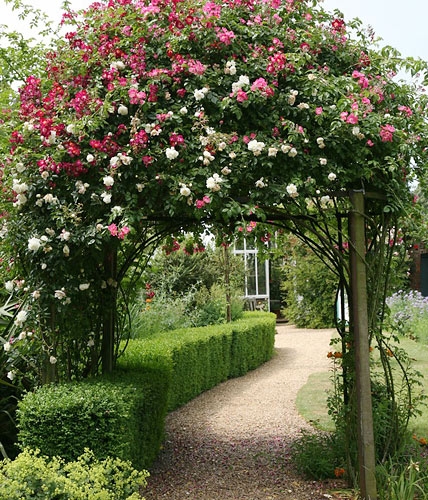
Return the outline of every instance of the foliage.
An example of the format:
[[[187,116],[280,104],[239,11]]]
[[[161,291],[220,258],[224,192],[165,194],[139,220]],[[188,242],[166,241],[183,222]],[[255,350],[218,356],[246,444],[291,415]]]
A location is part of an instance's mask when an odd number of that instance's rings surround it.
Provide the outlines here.
[[[196,328],[181,329],[168,332],[161,332],[146,338],[129,341],[129,345],[123,356],[118,361],[120,367],[128,371],[147,366],[155,367],[165,371],[165,378],[171,380],[168,396],[168,409],[172,410],[184,404],[202,392],[229,378],[243,375],[271,358],[273,354],[275,331],[275,318],[273,314],[257,312],[245,312],[242,319],[230,323]]]
[[[358,20],[346,24],[339,15],[325,12],[315,1],[230,1],[225,4],[159,1],[146,4],[136,0],[117,0],[108,3],[96,2],[82,14],[68,13],[64,21],[68,34],[53,44],[43,77],[29,76],[20,92],[19,122],[11,121],[11,154],[4,166],[3,184],[11,196],[8,239],[19,262],[16,278],[25,277],[27,287],[26,328],[35,331],[34,352],[46,381],[59,377],[77,377],[96,371],[100,357],[107,372],[112,367],[112,355],[118,340],[112,326],[119,322],[115,306],[126,274],[157,234],[183,229],[198,221],[246,229],[250,219],[275,221],[291,215],[324,213],[339,190],[366,189],[386,193],[388,212],[400,210],[409,200],[407,180],[424,168],[426,136],[425,100],[411,84],[395,81],[392,76],[401,65],[423,72],[423,62],[404,60],[391,47],[378,50]],[[68,358],[72,369],[65,368]]]
[[[44,386],[33,392],[27,394],[19,404],[17,413],[19,431],[18,438],[21,448],[39,449],[42,454],[49,456],[59,456],[68,461],[75,460],[86,448],[90,448],[97,459],[104,459],[109,456],[131,461],[136,468],[149,467],[157,455],[162,441],[168,384],[168,380],[163,370],[141,369],[128,374],[119,372],[108,379],[86,382]]]
[[[335,326],[334,313],[338,278],[308,247],[299,242],[296,238],[290,237],[284,248],[284,252],[285,278],[282,285],[286,293],[286,307],[283,314],[287,319],[298,327],[315,328],[326,328]]]
[[[428,299],[422,296],[420,292],[413,290],[407,291],[400,290],[387,298],[387,304],[390,310],[388,319],[390,328],[397,333],[419,341],[426,344],[428,339],[427,331],[428,325]]]
[[[426,439],[422,438],[418,440],[414,435],[412,441],[408,443],[403,453],[392,458],[376,468],[376,475],[379,486],[379,500],[401,500],[428,499],[428,459],[426,449]]]
[[[398,337],[384,335],[381,342],[372,350],[371,359],[371,376],[374,442],[376,460],[378,464],[383,464],[402,453],[409,436],[408,424],[410,419],[421,413],[421,409],[425,399],[421,389],[421,374],[412,365],[412,360],[400,346]],[[344,373],[350,372],[349,361],[349,347],[343,351],[339,350],[331,351],[328,355],[333,361],[332,378],[333,388],[329,393],[327,400],[329,413],[335,424],[335,433],[347,446],[348,471],[356,471],[357,451],[356,447],[357,437],[351,434],[356,430],[348,423],[355,420],[355,409],[351,401],[355,400],[354,395],[344,389]],[[348,391],[356,389],[352,383],[347,387]],[[350,476],[350,480],[355,482],[355,477]]]
[[[1,500],[39,499],[43,500],[52,499],[85,500],[89,498],[96,500],[140,500],[139,489],[146,484],[147,472],[134,470],[130,463],[119,459],[107,458],[101,461],[97,460],[91,451],[87,450],[73,462],[66,463],[62,458],[54,457],[48,458],[42,455],[37,451],[25,449],[14,461],[5,460],[0,463],[0,481],[2,485],[0,496]]]
[[[192,239],[188,239],[180,244],[177,240],[173,240],[154,255],[142,276],[142,281],[146,282],[145,289],[137,295],[134,314],[132,337],[139,336],[145,337],[157,332],[189,327],[205,326],[211,324],[224,323],[226,319],[227,299],[228,288],[232,312],[231,320],[240,319],[243,311],[242,286],[244,279],[244,271],[242,259],[233,255],[229,255],[229,287],[225,283],[225,265],[222,258],[225,248],[204,248],[199,245],[195,247]]]
[[[346,453],[344,448],[345,443],[338,434],[330,433],[317,433],[302,431],[302,435],[298,439],[293,442],[292,451],[292,458],[298,469],[303,475],[310,479],[321,480],[337,477],[343,477],[346,473]]]

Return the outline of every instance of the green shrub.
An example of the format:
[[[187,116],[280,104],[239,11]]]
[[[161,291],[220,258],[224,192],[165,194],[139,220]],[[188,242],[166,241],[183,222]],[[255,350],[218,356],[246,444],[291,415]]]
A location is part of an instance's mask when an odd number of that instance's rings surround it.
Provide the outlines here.
[[[67,463],[61,458],[56,457],[48,458],[40,455],[38,451],[24,450],[14,461],[6,460],[0,462],[0,500],[97,500],[145,500],[137,493],[141,487],[146,485],[147,472],[134,470],[131,463],[119,459],[107,458],[101,461],[97,460],[92,452],[87,449],[76,461]]]
[[[40,449],[42,454],[49,456],[60,456],[68,461],[75,460],[86,448],[90,448],[99,460],[111,456],[131,461],[138,468],[149,467],[157,454],[163,438],[164,419],[166,412],[166,398],[168,382],[163,373],[148,368],[145,373],[137,371],[128,375],[123,371],[117,372],[113,378],[60,385],[44,386],[32,393],[28,393],[20,403],[18,409],[18,439],[22,448]],[[132,376],[132,382],[128,379]]]
[[[167,409],[172,410],[184,404],[202,392],[231,377],[241,375],[270,359],[273,353],[276,320],[275,315],[268,313],[252,312],[245,314],[241,320],[228,324],[180,330],[155,335],[149,339],[131,340],[123,356],[119,358],[116,372],[110,376],[77,383],[45,386],[32,393],[28,393],[20,403],[18,409],[19,442],[22,448],[39,449],[44,456],[59,456],[68,461],[76,459],[86,448],[90,448],[98,460],[111,456],[131,461],[136,468],[149,468],[158,454],[163,439],[164,421]]]
[[[229,378],[239,376],[258,366],[272,357],[275,333],[276,318],[272,313],[246,312],[240,320],[227,324],[187,329],[181,329],[170,332],[161,332],[149,338],[130,341],[124,356],[119,359],[118,365],[128,370],[132,367],[151,365],[165,371],[165,376],[170,377],[171,381],[168,397],[168,410],[172,410],[184,404],[202,392]]]
[[[335,477],[339,477],[346,474],[346,458],[344,441],[339,438],[335,433],[316,433],[303,431],[302,436],[293,443],[292,456],[294,462],[301,473],[309,479],[322,480]]]
[[[325,328],[334,326],[334,307],[338,280],[336,275],[305,245],[296,239],[287,248],[287,253],[284,263],[285,280],[282,285],[286,295],[286,307],[283,314],[290,322],[301,328]]]

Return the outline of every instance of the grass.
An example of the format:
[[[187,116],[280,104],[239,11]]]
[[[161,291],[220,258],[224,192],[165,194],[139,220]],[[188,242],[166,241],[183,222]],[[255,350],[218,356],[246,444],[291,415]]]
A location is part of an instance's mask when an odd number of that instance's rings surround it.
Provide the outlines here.
[[[309,377],[307,382],[300,390],[297,396],[296,403],[299,413],[309,422],[317,428],[327,431],[334,430],[333,422],[327,411],[327,392],[332,389],[331,372],[323,372],[313,374]],[[399,346],[405,350],[411,359],[413,368],[423,375],[421,388],[424,394],[428,395],[428,346],[407,338],[401,338]],[[421,415],[411,420],[409,427],[410,431],[420,437],[428,438],[428,406],[423,406]]]

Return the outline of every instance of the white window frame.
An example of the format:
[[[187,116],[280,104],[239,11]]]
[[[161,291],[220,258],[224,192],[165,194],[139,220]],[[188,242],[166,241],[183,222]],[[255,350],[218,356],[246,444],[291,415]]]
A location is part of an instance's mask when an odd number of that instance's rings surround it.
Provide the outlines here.
[[[267,260],[264,261],[265,274],[265,287],[266,293],[259,293],[260,283],[260,279],[258,271],[259,267],[258,251],[257,248],[248,248],[247,241],[246,237],[243,240],[243,248],[238,249],[235,244],[233,252],[236,255],[242,255],[244,260],[245,274],[245,292],[244,297],[247,299],[260,299],[267,300],[268,305],[270,298],[269,275],[269,261]],[[254,266],[255,282],[256,294],[248,294],[248,280],[247,276],[248,266],[248,256],[254,256]]]

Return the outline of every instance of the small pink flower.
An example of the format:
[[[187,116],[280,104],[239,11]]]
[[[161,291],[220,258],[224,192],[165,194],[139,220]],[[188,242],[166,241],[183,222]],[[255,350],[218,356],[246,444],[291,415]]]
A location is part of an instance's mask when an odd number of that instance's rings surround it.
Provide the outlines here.
[[[368,145],[366,146],[373,147],[374,145],[373,140],[372,142],[369,138],[369,140],[367,140],[366,144]]]
[[[347,123],[353,124],[357,124],[358,122],[358,118],[355,114],[351,113],[352,114],[349,114],[346,120]]]
[[[243,102],[248,100],[248,96],[246,92],[241,89],[240,88],[237,92],[236,97],[237,101],[242,103]]]
[[[123,240],[128,233],[130,232],[130,230],[128,226],[123,226],[118,233],[117,236],[119,239]]]
[[[413,112],[412,111],[409,107],[405,106],[398,106],[398,110],[404,113],[409,117],[412,116]]]
[[[118,229],[116,224],[112,223],[107,228],[112,236],[117,236],[118,234]]]
[[[395,132],[395,128],[392,125],[388,124],[387,125],[381,126],[381,129],[379,133],[383,142],[392,142],[393,140],[393,133]]]
[[[323,108],[321,107],[317,107],[315,110],[315,114],[317,115],[321,115],[323,112]]]

